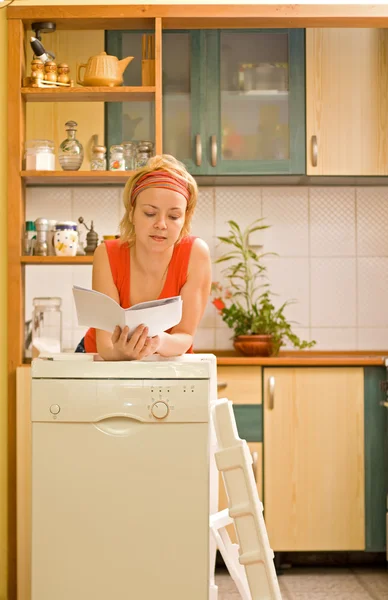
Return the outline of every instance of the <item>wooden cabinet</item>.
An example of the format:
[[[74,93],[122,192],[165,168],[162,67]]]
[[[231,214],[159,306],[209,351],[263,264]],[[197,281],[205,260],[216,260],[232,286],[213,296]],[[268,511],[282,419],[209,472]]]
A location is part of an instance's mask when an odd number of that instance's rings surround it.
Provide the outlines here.
[[[304,62],[304,31],[300,29],[267,29],[221,30],[163,31],[163,150],[184,162],[191,173],[196,175],[249,174],[302,174],[305,170]],[[115,106],[107,107],[109,144],[119,142],[122,138],[138,140],[141,135],[152,135],[152,128],[141,129],[150,120],[141,106],[131,108],[130,116],[125,107]],[[142,32],[107,32],[107,49],[109,53],[139,55]],[[125,81],[127,85],[139,85],[140,72],[133,66],[132,70],[128,69]],[[129,131],[128,123],[139,122],[137,128]]]
[[[388,171],[388,67],[387,63],[388,47],[388,30],[361,28],[354,29],[336,28],[306,29],[306,133],[307,175],[387,175]]]
[[[357,367],[299,368],[265,368],[263,381],[264,391],[264,514],[271,546],[275,551],[337,551],[364,550],[365,544],[364,426],[364,382],[363,369]]]

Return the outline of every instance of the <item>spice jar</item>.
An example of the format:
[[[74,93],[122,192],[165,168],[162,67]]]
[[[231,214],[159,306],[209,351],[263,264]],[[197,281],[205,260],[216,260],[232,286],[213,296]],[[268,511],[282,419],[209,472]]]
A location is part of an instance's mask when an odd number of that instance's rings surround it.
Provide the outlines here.
[[[32,332],[32,357],[35,358],[42,352],[56,353],[61,351],[62,341],[62,327],[61,298],[57,297],[42,297],[33,299]]]
[[[136,168],[140,168],[146,165],[148,161],[152,156],[153,150],[153,146],[152,142],[139,142],[137,146],[136,157]]]
[[[78,244],[78,236],[77,223],[70,221],[66,221],[62,222],[57,222],[54,239],[55,253],[58,256],[76,256]]]
[[[34,251],[35,255],[40,256],[48,256],[48,239],[49,221],[44,218],[39,218],[35,220],[36,236],[36,241]]]
[[[47,246],[47,252],[48,256],[55,256],[55,245],[54,247],[55,239],[56,224],[58,222],[55,220],[48,220]]]
[[[106,171],[106,147],[97,145],[92,148],[91,169],[93,171]]]
[[[55,165],[54,142],[50,140],[40,139],[26,140],[25,161],[25,166],[26,170],[47,170],[51,171],[55,170]]]
[[[134,170],[136,167],[136,144],[132,142],[123,142],[124,157],[125,163],[125,170],[128,171]]]
[[[112,145],[110,148],[109,171],[124,171],[125,169],[124,150],[122,145]]]
[[[25,232],[24,236],[23,255],[33,255],[34,242],[36,239],[36,232],[35,223],[32,221],[25,221]]]

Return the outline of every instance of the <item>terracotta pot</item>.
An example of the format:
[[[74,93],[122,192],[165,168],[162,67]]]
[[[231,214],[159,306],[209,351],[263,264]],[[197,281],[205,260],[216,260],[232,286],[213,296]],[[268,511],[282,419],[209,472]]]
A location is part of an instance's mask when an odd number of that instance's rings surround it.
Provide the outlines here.
[[[241,335],[234,338],[234,346],[236,350],[247,356],[270,356],[272,352],[272,335]]]

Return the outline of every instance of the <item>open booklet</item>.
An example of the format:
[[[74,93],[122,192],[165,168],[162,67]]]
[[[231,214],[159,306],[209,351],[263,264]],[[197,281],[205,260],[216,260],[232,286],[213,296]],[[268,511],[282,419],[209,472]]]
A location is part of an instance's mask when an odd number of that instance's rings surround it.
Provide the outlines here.
[[[123,309],[117,302],[107,295],[97,291],[73,285],[73,292],[79,325],[113,332],[118,324],[122,329],[126,324],[129,328],[129,337],[139,324],[145,324],[149,329],[148,335],[152,337],[161,333],[176,325],[181,321],[182,313],[182,300],[180,296],[139,303],[127,309]]]

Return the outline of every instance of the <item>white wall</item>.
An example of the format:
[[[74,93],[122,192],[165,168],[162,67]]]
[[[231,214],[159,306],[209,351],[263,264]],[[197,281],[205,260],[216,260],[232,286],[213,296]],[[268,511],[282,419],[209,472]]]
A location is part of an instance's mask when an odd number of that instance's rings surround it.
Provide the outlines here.
[[[206,240],[214,258],[225,250],[217,246],[216,236],[227,234],[226,220],[233,218],[242,227],[263,216],[270,229],[257,233],[253,242],[264,246],[262,252],[276,252],[279,256],[265,258],[276,305],[287,299],[296,299],[296,303],[287,308],[287,316],[295,322],[295,332],[304,338],[317,340],[317,349],[388,349],[388,189],[383,187],[358,188],[344,187],[219,187],[201,189],[192,232]],[[122,211],[121,188],[79,188],[29,188],[27,195],[27,219],[39,217],[76,220],[81,214],[88,222],[93,218],[98,234],[115,234]],[[33,296],[60,295],[63,300],[63,337],[65,348],[74,348],[84,331],[77,328],[71,292],[72,284],[91,286],[91,266],[29,266],[26,271],[26,318],[30,318]],[[231,332],[221,320],[210,302],[196,335],[195,348],[203,350],[232,349]],[[222,280],[221,265],[213,265],[213,280]]]

